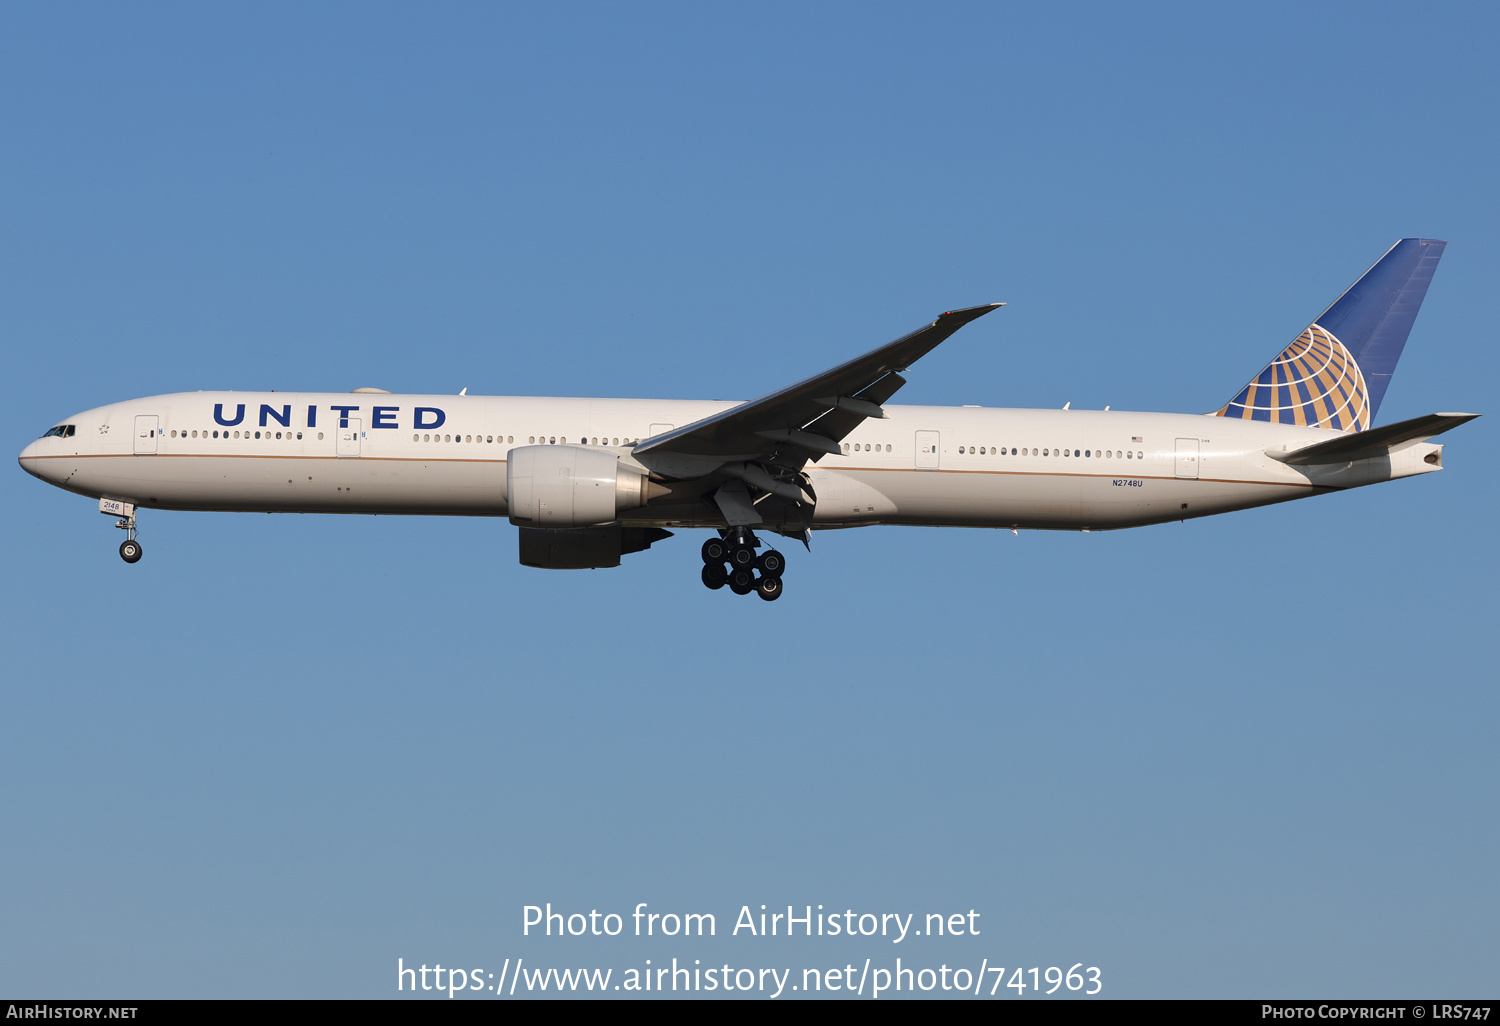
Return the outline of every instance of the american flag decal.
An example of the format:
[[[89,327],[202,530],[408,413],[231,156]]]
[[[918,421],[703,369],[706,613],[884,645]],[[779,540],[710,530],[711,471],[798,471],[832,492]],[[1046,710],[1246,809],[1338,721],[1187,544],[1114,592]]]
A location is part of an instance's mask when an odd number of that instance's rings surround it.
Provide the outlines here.
[[[1132,436],[1132,442],[1137,443],[1143,443],[1143,436]]]

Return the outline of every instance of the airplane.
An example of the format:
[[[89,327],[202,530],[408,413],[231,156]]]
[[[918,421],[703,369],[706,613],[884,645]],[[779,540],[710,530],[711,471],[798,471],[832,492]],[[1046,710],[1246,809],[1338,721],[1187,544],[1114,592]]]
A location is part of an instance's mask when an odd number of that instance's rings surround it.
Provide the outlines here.
[[[757,530],[809,544],[810,531],[886,525],[1097,531],[1198,518],[1442,470],[1443,447],[1428,440],[1478,416],[1439,412],[1379,427],[1372,425],[1446,242],[1408,237],[1399,241],[1226,404],[1206,414],[891,405],[911,366],[963,326],[1005,305],[996,303],[949,311],[908,335],[811,377],[747,402],[395,394],[368,386],[349,393],[199,392],[164,395],[109,404],[66,418],[20,452],[20,467],[48,483],[95,499],[127,534],[118,551],[127,564],[141,559],[137,517],[142,509],[508,517],[519,529],[519,559],[525,566],[554,569],[608,568],[685,528],[713,531],[702,547],[702,584],[772,601],[782,596],[785,555],[761,542]]]

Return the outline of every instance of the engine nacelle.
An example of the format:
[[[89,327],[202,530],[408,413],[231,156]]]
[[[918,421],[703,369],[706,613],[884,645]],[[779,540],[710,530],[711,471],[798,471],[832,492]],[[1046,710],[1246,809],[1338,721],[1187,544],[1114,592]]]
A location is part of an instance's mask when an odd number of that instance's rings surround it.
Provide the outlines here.
[[[648,493],[647,477],[629,468],[622,467],[615,452],[564,445],[536,445],[511,449],[508,454],[507,489],[510,521],[518,526],[548,530],[601,526],[613,523],[620,511],[644,506]]]

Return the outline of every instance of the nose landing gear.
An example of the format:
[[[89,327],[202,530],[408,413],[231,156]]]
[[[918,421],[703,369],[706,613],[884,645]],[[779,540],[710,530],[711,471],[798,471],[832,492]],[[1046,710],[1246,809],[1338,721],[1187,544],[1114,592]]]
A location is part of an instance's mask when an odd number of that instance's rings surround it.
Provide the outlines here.
[[[115,526],[127,532],[126,540],[119,547],[120,556],[127,564],[134,564],[141,559],[143,552],[142,547],[137,539],[137,528],[135,512],[132,507],[125,518],[117,520]]]
[[[702,548],[702,557],[705,565],[701,577],[706,587],[716,591],[727,584],[734,594],[747,595],[753,591],[766,601],[775,601],[783,592],[782,576],[785,566],[784,556],[776,550],[768,549],[757,556],[756,549],[763,543],[746,527],[736,527],[720,533],[721,537],[707,539]]]

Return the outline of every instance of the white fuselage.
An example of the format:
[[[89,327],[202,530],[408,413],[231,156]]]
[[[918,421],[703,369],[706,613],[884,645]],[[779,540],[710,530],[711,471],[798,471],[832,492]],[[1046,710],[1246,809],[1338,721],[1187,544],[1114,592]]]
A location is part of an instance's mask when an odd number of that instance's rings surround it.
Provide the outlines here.
[[[734,402],[372,394],[197,392],[152,397],[95,408],[68,419],[70,436],[40,438],[19,456],[26,471],[72,492],[154,508],[193,510],[506,516],[506,453],[527,444],[571,444],[610,449],[628,460],[632,443],[738,405]],[[888,419],[867,421],[845,440],[846,455],[824,457],[807,468],[818,497],[813,526],[825,528],[881,524],[1093,530],[1135,526],[1247,508],[1441,469],[1441,445],[1419,442],[1386,457],[1333,466],[1292,467],[1265,456],[1338,436],[1340,432],[1203,415],[887,405]],[[644,526],[723,526],[708,506],[652,505],[622,514],[624,523]]]

